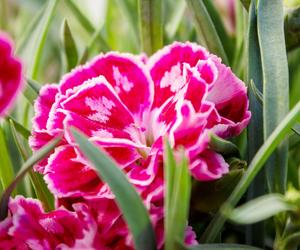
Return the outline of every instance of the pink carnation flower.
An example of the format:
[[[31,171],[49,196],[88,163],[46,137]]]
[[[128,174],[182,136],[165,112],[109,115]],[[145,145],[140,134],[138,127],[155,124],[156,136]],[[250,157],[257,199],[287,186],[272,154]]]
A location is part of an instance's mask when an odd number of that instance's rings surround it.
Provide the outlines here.
[[[9,202],[9,215],[5,220],[0,223],[0,249],[13,249],[22,250],[33,249],[37,250],[66,249],[99,249],[103,250],[118,249],[129,249],[122,238],[117,238],[106,234],[105,229],[98,227],[97,223],[92,214],[92,210],[82,203],[77,203],[73,205],[71,211],[61,207],[51,212],[45,213],[39,201],[34,199],[18,196]]]
[[[20,61],[12,55],[12,41],[5,34],[0,32],[0,117],[6,114],[13,104],[22,86],[22,69]]]
[[[103,199],[112,200],[114,197],[105,183],[100,180],[93,168],[82,155],[70,132],[70,126],[76,127],[84,133],[111,156],[123,170],[142,197],[150,213],[157,235],[159,247],[163,246],[163,164],[162,160],[163,146],[163,136],[167,136],[175,152],[178,147],[184,147],[189,160],[190,173],[198,180],[207,181],[220,178],[228,172],[228,165],[222,156],[209,148],[209,131],[226,138],[238,135],[248,124],[250,117],[245,86],[218,57],[208,53],[204,48],[192,43],[181,43],[177,42],[159,51],[148,59],[128,54],[113,53],[101,54],[85,65],[80,66],[65,76],[59,84],[47,85],[43,87],[35,104],[35,115],[30,145],[36,151],[59,133],[64,132],[64,138],[48,159],[41,162],[35,169],[43,174],[50,189],[58,199],[58,203],[71,206],[79,200],[99,212],[98,227],[106,229],[109,235],[126,238],[126,244],[131,247],[132,243],[118,210],[108,210],[102,214]],[[196,243],[192,233],[187,233],[187,238],[190,244]],[[123,226],[114,230],[115,222]]]

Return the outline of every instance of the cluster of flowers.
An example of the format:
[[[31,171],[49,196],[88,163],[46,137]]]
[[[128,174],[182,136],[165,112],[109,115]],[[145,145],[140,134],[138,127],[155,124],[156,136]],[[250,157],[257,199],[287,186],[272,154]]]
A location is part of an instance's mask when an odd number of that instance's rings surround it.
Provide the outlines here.
[[[133,249],[133,241],[112,194],[107,184],[102,182],[75,142],[70,131],[71,126],[77,128],[114,159],[127,176],[131,184],[135,186],[150,214],[157,238],[158,248],[163,248],[163,158],[163,137],[167,136],[175,153],[180,146],[184,148],[189,161],[190,172],[195,179],[202,181],[214,180],[220,178],[229,171],[229,166],[221,155],[209,148],[209,131],[223,138],[228,138],[239,134],[248,124],[250,117],[245,86],[218,57],[207,52],[204,48],[192,43],[180,43],[176,42],[159,51],[150,57],[113,52],[99,55],[86,65],[80,66],[64,76],[59,84],[44,85],[35,104],[35,113],[30,144],[33,150],[37,150],[59,134],[63,133],[63,138],[58,146],[49,157],[35,166],[35,170],[42,174],[50,190],[55,195],[57,210],[45,213],[39,201],[18,196],[10,201],[8,217],[0,223],[0,248],[9,249],[70,249]],[[187,226],[185,241],[189,245],[197,243],[194,232]]]

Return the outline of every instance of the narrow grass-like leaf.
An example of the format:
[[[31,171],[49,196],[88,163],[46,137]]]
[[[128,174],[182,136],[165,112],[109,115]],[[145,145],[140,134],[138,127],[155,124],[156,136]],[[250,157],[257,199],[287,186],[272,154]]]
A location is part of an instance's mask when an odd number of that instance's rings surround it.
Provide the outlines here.
[[[263,73],[263,92],[264,102],[263,109],[264,131],[264,139],[266,140],[289,111],[289,76],[283,25],[284,23],[283,8],[283,4],[282,0],[259,0],[258,5],[258,16],[257,20],[258,26],[258,34],[261,53],[261,57]],[[288,146],[287,142],[282,142],[268,161],[267,164],[266,174],[270,191],[283,193],[286,188],[287,168]]]
[[[30,78],[35,79],[37,78],[38,70],[41,60],[42,53],[46,40],[47,36],[50,26],[50,24],[53,18],[55,9],[58,2],[58,0],[49,0],[48,5],[39,24],[36,32],[38,32],[37,40],[35,42],[35,51],[33,55],[33,61],[30,68]]]
[[[165,137],[164,146],[164,175],[165,189],[164,208],[165,218],[164,222],[165,236],[165,245],[166,249],[170,248],[170,246],[172,246],[173,237],[172,232],[172,224],[174,223],[172,220],[171,212],[172,208],[172,195],[174,183],[174,175],[176,168],[176,164],[172,149],[169,143]]]
[[[116,197],[116,201],[132,233],[136,249],[141,250],[151,250],[156,249],[156,245],[155,236],[148,213],[139,196],[135,189],[129,182],[125,174],[120,170],[116,164],[111,158],[101,151],[86,138],[86,137],[75,130],[72,130],[72,134],[74,135],[75,139],[83,153],[90,161],[96,169],[101,179],[107,183]]]
[[[203,46],[207,47],[209,51],[220,56],[222,59],[224,63],[228,65],[228,59],[221,41],[216,29],[208,12],[203,1],[201,0],[186,0],[188,4],[190,11],[193,13],[194,17],[196,30],[197,30],[200,41],[199,41]]]
[[[31,170],[29,172],[30,179],[34,188],[35,193],[38,199],[42,202],[44,207],[46,211],[49,211],[54,208],[54,198],[53,196],[48,189],[41,175]],[[23,140],[19,136],[16,129],[15,124],[10,118],[10,124],[12,133],[15,140],[15,142],[20,153],[24,161],[26,161],[29,157],[31,153],[30,150]]]
[[[188,250],[213,250],[217,249],[228,250],[260,250],[262,249],[246,245],[236,244],[230,244],[222,243],[220,244],[201,244],[198,246],[196,246],[188,248]]]
[[[215,28],[218,35],[224,48],[224,49],[229,61],[230,61],[234,58],[232,58],[234,46],[234,42],[231,40],[234,40],[230,38],[225,28],[224,23],[220,15],[220,14],[211,0],[202,0],[205,5],[206,9],[210,16]]]
[[[189,208],[190,199],[191,191],[191,178],[188,167],[188,160],[185,155],[183,150],[182,154],[181,161],[176,167],[174,175],[174,179],[173,188],[171,209],[170,214],[171,212],[171,217],[173,226],[171,229],[173,233],[174,240],[178,241],[183,243],[184,241],[185,230],[187,225]],[[166,248],[166,250],[171,250],[175,248]]]
[[[165,205],[165,250],[172,250],[181,249],[180,244],[176,243],[179,242],[183,244],[184,240],[184,234],[186,227],[188,218],[189,206],[191,190],[191,179],[188,168],[188,162],[183,151],[182,154],[182,158],[180,164],[176,165],[176,164],[172,150],[168,142],[165,141],[164,161],[165,165],[164,166],[165,186],[166,190]]]
[[[25,91],[24,89],[23,94],[30,104],[33,105],[36,98],[38,97],[40,88],[41,88],[41,85],[34,80],[27,78],[26,82]]]
[[[24,144],[24,142],[19,136],[15,127],[15,123],[11,120],[9,120],[9,123],[12,134],[15,141],[15,143],[23,160],[26,160],[29,156],[30,153],[27,151],[29,151]]]
[[[243,5],[247,11],[248,9],[249,11],[251,0],[240,0]]]
[[[263,97],[262,93],[263,87],[263,81],[261,60],[257,29],[256,0],[252,0],[249,12],[248,44],[248,75],[247,80],[249,84],[248,92],[249,100],[249,107],[251,111],[251,120],[247,130],[247,146],[248,162],[251,161],[263,143],[263,118],[262,114],[263,108]],[[248,225],[246,235],[247,239],[247,243],[255,244],[257,246],[264,246],[265,237],[264,223],[261,223],[249,226]],[[248,200],[263,195],[265,192],[265,174],[263,170],[254,179],[248,191]]]
[[[99,46],[101,51],[106,52],[110,51],[111,49],[107,42],[106,41],[102,36],[101,31],[102,33],[102,28],[101,28],[97,30],[96,30],[92,36],[88,44],[84,50],[80,58],[78,63],[81,64],[85,63],[88,58],[92,53],[95,47],[98,46]]]
[[[65,55],[67,67],[67,71],[69,71],[74,68],[77,64],[78,60],[78,53],[75,41],[71,32],[70,28],[66,19],[64,19],[62,26],[62,39]]]
[[[21,124],[18,122],[13,118],[9,116],[9,119],[12,124],[13,122],[13,125],[16,131],[18,131],[18,133],[20,133],[27,141],[30,135],[31,135],[30,131]]]
[[[236,145],[229,141],[223,139],[212,133],[210,135],[210,140],[209,144],[210,148],[217,152],[222,154],[228,157],[234,157],[232,156],[240,157],[240,154],[238,149],[236,146]]]
[[[68,0],[64,2],[68,5],[69,8],[73,13],[76,18],[82,26],[89,34],[93,34],[95,32],[95,28],[94,27],[87,17],[82,13],[78,7],[73,1],[74,0]]]
[[[49,190],[41,174],[38,173],[33,171],[34,170],[30,170],[29,174],[34,190],[35,193],[37,197],[42,203],[45,210],[46,211],[50,211],[54,209],[54,197],[52,193]]]
[[[268,194],[252,200],[232,210],[224,211],[225,215],[232,221],[239,224],[250,224],[258,222],[269,218],[279,213],[289,211],[296,211],[297,207],[286,201],[285,197],[280,194]]]
[[[5,137],[5,132],[1,123],[0,128],[0,159],[1,163],[0,172],[0,180],[3,188],[6,188],[13,179],[14,178],[14,174],[13,165],[10,158],[10,154],[9,154]]]
[[[255,104],[262,107],[261,108],[262,110],[263,102],[263,95],[261,91],[259,91],[259,90],[256,86],[253,80],[250,80],[249,84],[249,100],[252,99],[254,100],[252,101],[257,103]],[[251,106],[250,109],[252,111],[252,115],[251,117],[253,121],[253,112],[254,108],[251,109]],[[251,94],[252,97],[250,97]],[[258,105],[259,104],[261,105]]]
[[[138,0],[138,5],[140,24],[140,32],[142,48],[142,51],[147,53],[149,56],[159,49],[163,46],[163,22],[162,16],[163,12],[162,11],[163,1],[159,0]]]
[[[300,136],[300,123],[297,123],[292,129],[296,134]]]
[[[246,191],[249,186],[255,177],[262,168],[264,164],[268,159],[268,158],[282,141],[286,135],[290,133],[290,130],[293,125],[300,117],[300,101],[295,106],[282,121],[264,143],[254,157],[250,164],[248,169],[230,196],[220,210],[215,216],[206,229],[202,236],[200,240],[202,242],[213,242],[219,233],[226,220],[221,211],[225,210],[229,207],[234,207]]]
[[[176,32],[177,31],[181,20],[184,14],[184,12],[186,8],[186,4],[185,0],[178,0],[175,5],[174,8],[174,9],[170,15],[169,15],[170,17],[165,26],[165,32],[168,38],[171,39],[175,36]]]
[[[3,193],[0,202],[0,220],[4,220],[6,218],[8,209],[8,205],[9,199],[13,190],[14,190],[16,186],[23,178],[29,170],[31,170],[32,166],[41,160],[48,155],[59,142],[61,139],[61,137],[58,137],[52,140],[39,150],[37,151],[24,163],[16,177],[14,179],[7,187]]]
[[[130,24],[131,29],[133,30],[134,38],[133,40],[138,44],[139,38],[139,32],[138,19],[139,19],[137,11],[137,1],[135,0],[114,0],[117,2],[118,6],[124,14],[126,18]]]
[[[46,6],[36,13],[36,14],[32,19],[30,23],[26,25],[26,27],[21,37],[17,42],[16,47],[16,53],[19,54],[23,54],[25,49],[28,47],[30,42],[31,42],[32,36],[35,32],[42,17],[45,11]]]

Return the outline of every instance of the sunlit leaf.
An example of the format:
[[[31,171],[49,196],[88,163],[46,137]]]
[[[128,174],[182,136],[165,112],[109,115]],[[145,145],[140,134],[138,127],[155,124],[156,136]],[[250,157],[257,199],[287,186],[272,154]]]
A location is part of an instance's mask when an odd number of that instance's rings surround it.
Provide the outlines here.
[[[281,212],[292,211],[296,211],[297,207],[286,201],[285,197],[280,194],[268,194],[252,200],[232,210],[224,211],[225,215],[232,221],[236,223],[243,224],[250,224],[258,222],[269,218]]]
[[[77,64],[78,60],[78,54],[76,44],[72,34],[70,28],[66,19],[64,19],[62,26],[62,38],[65,55],[67,66],[67,71],[69,71],[74,68]]]

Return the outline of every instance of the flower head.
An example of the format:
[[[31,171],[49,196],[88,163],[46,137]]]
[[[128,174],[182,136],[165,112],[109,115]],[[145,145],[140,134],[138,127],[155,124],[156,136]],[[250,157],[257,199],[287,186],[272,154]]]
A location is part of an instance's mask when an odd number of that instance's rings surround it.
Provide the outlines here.
[[[218,57],[208,53],[204,48],[192,43],[176,43],[162,49],[148,59],[141,60],[140,57],[127,54],[113,53],[101,54],[86,65],[80,66],[65,76],[59,84],[47,85],[43,87],[35,104],[35,115],[30,143],[34,150],[39,149],[50,139],[63,131],[64,138],[48,159],[44,161],[34,168],[44,175],[50,189],[62,203],[82,199],[85,203],[95,207],[101,212],[101,205],[96,205],[98,199],[113,200],[114,197],[105,183],[100,180],[93,168],[81,153],[70,132],[70,127],[75,127],[80,130],[114,159],[127,175],[131,183],[136,187],[149,211],[158,235],[160,235],[163,217],[163,164],[162,160],[163,144],[163,137],[167,136],[175,152],[180,147],[184,148],[188,157],[191,174],[197,179],[203,181],[218,179],[228,172],[228,165],[221,155],[210,149],[208,132],[211,131],[224,138],[238,135],[249,122],[250,116],[245,86],[221,61]],[[104,227],[114,228],[111,223],[105,224],[105,219],[97,222]],[[116,223],[121,215],[118,211],[113,215]],[[161,236],[160,245],[164,244]]]

